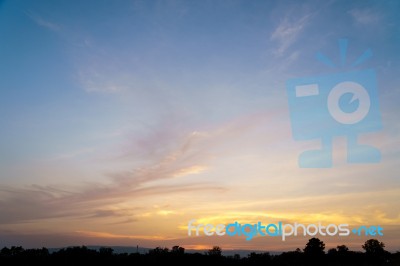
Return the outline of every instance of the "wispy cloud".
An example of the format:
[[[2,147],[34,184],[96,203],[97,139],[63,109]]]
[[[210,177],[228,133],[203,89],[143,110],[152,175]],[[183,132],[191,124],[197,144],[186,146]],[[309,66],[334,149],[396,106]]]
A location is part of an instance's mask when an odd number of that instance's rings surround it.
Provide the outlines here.
[[[129,235],[115,234],[107,232],[103,232],[85,231],[76,231],[78,232],[75,232],[88,237],[101,238],[115,238],[119,239],[123,238],[134,239],[156,240],[173,240],[178,238],[171,238],[163,236],[151,235]]]
[[[139,162],[140,164],[130,170],[122,171],[113,171],[107,174],[109,182],[98,182],[84,183],[78,187],[32,185],[25,187],[0,187],[0,208],[2,212],[0,223],[4,224],[17,223],[64,217],[70,217],[83,219],[110,218],[115,222],[131,221],[137,218],[138,213],[146,213],[143,209],[136,209],[140,206],[131,203],[140,198],[152,199],[165,195],[190,195],[221,192],[228,190],[219,180],[207,181],[191,178],[195,175],[202,174],[208,171],[211,159],[231,149],[235,149],[233,144],[244,135],[256,130],[266,121],[266,114],[256,114],[239,118],[206,131],[190,132],[182,133],[182,129],[178,127],[167,132],[163,132],[164,124],[158,129],[154,129],[155,133],[151,134],[130,146],[130,152],[124,152],[124,156],[116,156],[116,160]],[[171,208],[157,209],[157,214],[162,215],[173,214],[175,210]],[[145,208],[153,208],[150,202]],[[123,204],[130,202],[128,207]]]
[[[3,187],[0,188],[0,208],[2,212],[0,219],[0,223],[12,223],[60,217],[86,217],[95,218],[112,217],[116,218],[121,217],[131,217],[135,215],[135,211],[126,211],[118,209],[109,209],[118,203],[142,197],[151,197],[157,195],[161,195],[181,193],[189,193],[197,191],[205,191],[220,190],[223,189],[215,185],[203,183],[173,184],[151,184],[155,181],[172,178],[198,173],[202,170],[197,167],[180,168],[176,165],[171,165],[171,162],[163,162],[158,165],[153,167],[138,169],[135,171],[123,173],[114,176],[111,183],[106,184],[96,183],[92,183],[85,185],[79,189],[65,188],[61,189],[54,186],[45,186],[33,185],[25,188]]]
[[[135,205],[128,211],[121,210],[116,207],[119,203],[143,197],[150,197],[160,195],[192,193],[198,191],[219,191],[224,190],[220,187],[215,185],[198,183],[177,185],[149,185],[145,187],[140,187],[136,182],[135,177],[129,182],[121,182],[115,181],[111,184],[93,184],[85,186],[77,191],[71,190],[65,191],[49,186],[40,186],[34,185],[24,188],[0,187],[0,206],[2,213],[0,220],[0,224],[8,224],[55,218],[67,217],[74,218],[79,217],[83,219],[88,218],[100,218],[111,217],[115,219],[131,217],[136,217]],[[139,182],[143,186],[146,182]],[[116,210],[108,209],[110,208],[117,208]]]
[[[278,56],[282,56],[288,49],[292,44],[294,44],[308,23],[311,16],[309,13],[297,19],[289,18],[289,16],[285,16],[272,33],[269,39],[277,43],[277,47],[275,50],[275,54]]]
[[[58,31],[61,29],[60,25],[50,21],[51,20],[46,19],[31,11],[27,11],[29,12],[26,12],[27,16],[29,17],[38,25],[49,30],[57,32]]]
[[[370,8],[366,8],[362,9],[354,9],[347,12],[350,14],[357,24],[366,25],[373,25],[379,23],[381,19],[381,15],[374,10]]]

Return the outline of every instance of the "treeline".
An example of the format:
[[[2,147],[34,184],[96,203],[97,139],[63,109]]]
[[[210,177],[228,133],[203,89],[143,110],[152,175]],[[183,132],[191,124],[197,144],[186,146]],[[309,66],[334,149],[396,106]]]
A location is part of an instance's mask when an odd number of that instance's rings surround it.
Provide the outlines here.
[[[89,249],[85,246],[64,248],[54,252],[49,252],[47,248],[35,249],[26,249],[14,246],[10,248],[4,247],[0,252],[0,265],[4,266],[9,265],[83,265],[201,265],[265,265],[277,265],[281,266],[298,265],[330,265],[334,266],[339,265],[343,266],[346,265],[352,266],[393,265],[400,266],[400,252],[391,253],[384,250],[384,244],[375,239],[371,239],[365,242],[362,246],[365,252],[359,252],[351,251],[344,245],[338,246],[325,252],[325,244],[317,238],[311,238],[302,250],[298,248],[294,251],[285,252],[278,255],[272,255],[268,252],[260,253],[251,253],[243,258],[238,254],[231,256],[223,256],[221,248],[216,246],[204,253],[186,253],[184,248],[179,246],[175,246],[170,249],[163,247],[158,247],[149,251],[147,254],[133,253],[114,253],[113,249],[104,247],[97,250]]]

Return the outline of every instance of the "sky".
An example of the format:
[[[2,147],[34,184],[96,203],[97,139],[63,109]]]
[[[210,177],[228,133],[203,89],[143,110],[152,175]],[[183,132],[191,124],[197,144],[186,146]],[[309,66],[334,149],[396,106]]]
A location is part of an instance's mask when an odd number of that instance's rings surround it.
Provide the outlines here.
[[[257,237],[248,242],[242,237],[188,236],[188,222],[194,218],[199,223],[226,224],[237,221],[241,223],[274,222],[317,224],[381,225],[385,235],[378,238],[391,251],[400,250],[400,123],[399,119],[400,83],[400,3],[396,1],[38,1],[5,1],[0,1],[0,246],[55,247],[74,245],[116,245],[149,247],[181,245],[186,248],[202,249],[218,245],[225,249],[244,249],[282,251],[304,247],[308,237],[293,237],[284,242],[275,237]],[[381,151],[381,162],[351,164],[346,161],[347,148],[346,135],[333,138],[333,165],[329,168],[301,168],[298,157],[304,150],[319,149],[320,139],[298,141],[293,138],[287,88],[287,80],[361,71],[372,69],[376,76],[376,85],[382,129],[359,134],[359,142],[374,146]],[[343,243],[355,251],[371,236],[352,236],[345,237],[320,237],[329,249]],[[347,64],[341,64],[339,39],[347,39]],[[373,55],[358,66],[351,65],[368,49]],[[316,58],[317,53],[324,54],[336,67],[328,66]]]

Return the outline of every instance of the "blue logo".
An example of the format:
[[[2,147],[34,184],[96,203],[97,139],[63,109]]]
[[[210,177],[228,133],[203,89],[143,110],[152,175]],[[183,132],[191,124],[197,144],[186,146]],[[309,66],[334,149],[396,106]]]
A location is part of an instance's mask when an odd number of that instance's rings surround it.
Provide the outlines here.
[[[358,134],[382,130],[382,126],[378,98],[376,75],[374,69],[364,69],[366,70],[337,73],[321,76],[291,79],[287,81],[287,90],[293,138],[297,140],[308,140],[321,139],[321,149],[305,151],[299,157],[299,167],[304,168],[332,168],[332,139],[336,136],[346,136],[348,141],[347,150],[347,163],[376,163],[381,161],[381,152],[376,148],[371,146],[357,143]],[[342,66],[346,63],[347,40],[343,39],[339,42]],[[350,66],[354,67],[360,64],[373,55],[371,50],[367,50]],[[316,58],[327,66],[334,67],[332,61],[319,52]]]
[[[260,221],[253,224],[245,223],[247,224],[242,224],[236,221],[227,225],[223,224],[204,224],[202,223],[195,225],[196,219],[191,219],[188,224],[188,236],[192,236],[192,232],[196,236],[203,234],[206,236],[245,236],[246,241],[250,241],[255,237],[260,236],[281,237],[282,241],[285,241],[288,237],[307,236],[314,236],[318,234],[322,236],[349,236],[351,232],[355,235],[376,236],[376,235],[383,236],[383,227],[379,226],[370,226],[362,225],[351,230],[349,224],[337,224],[331,223],[327,225],[324,225],[320,223],[316,224],[310,224],[306,225],[301,223],[294,222],[293,224],[280,222],[276,223],[270,223],[265,225]]]

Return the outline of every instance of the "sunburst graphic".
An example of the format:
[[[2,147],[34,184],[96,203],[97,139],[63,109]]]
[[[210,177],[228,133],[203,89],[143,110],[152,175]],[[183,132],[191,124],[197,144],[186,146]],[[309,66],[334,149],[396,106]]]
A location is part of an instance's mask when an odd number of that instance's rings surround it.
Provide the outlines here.
[[[347,54],[348,40],[346,39],[340,39],[339,42],[340,58],[340,62],[342,67],[346,65],[347,59]],[[372,51],[371,49],[367,49],[351,64],[351,68],[359,65],[363,63],[367,60],[373,56]],[[319,51],[316,55],[317,60],[330,67],[335,68],[337,67],[329,57],[320,52]]]

